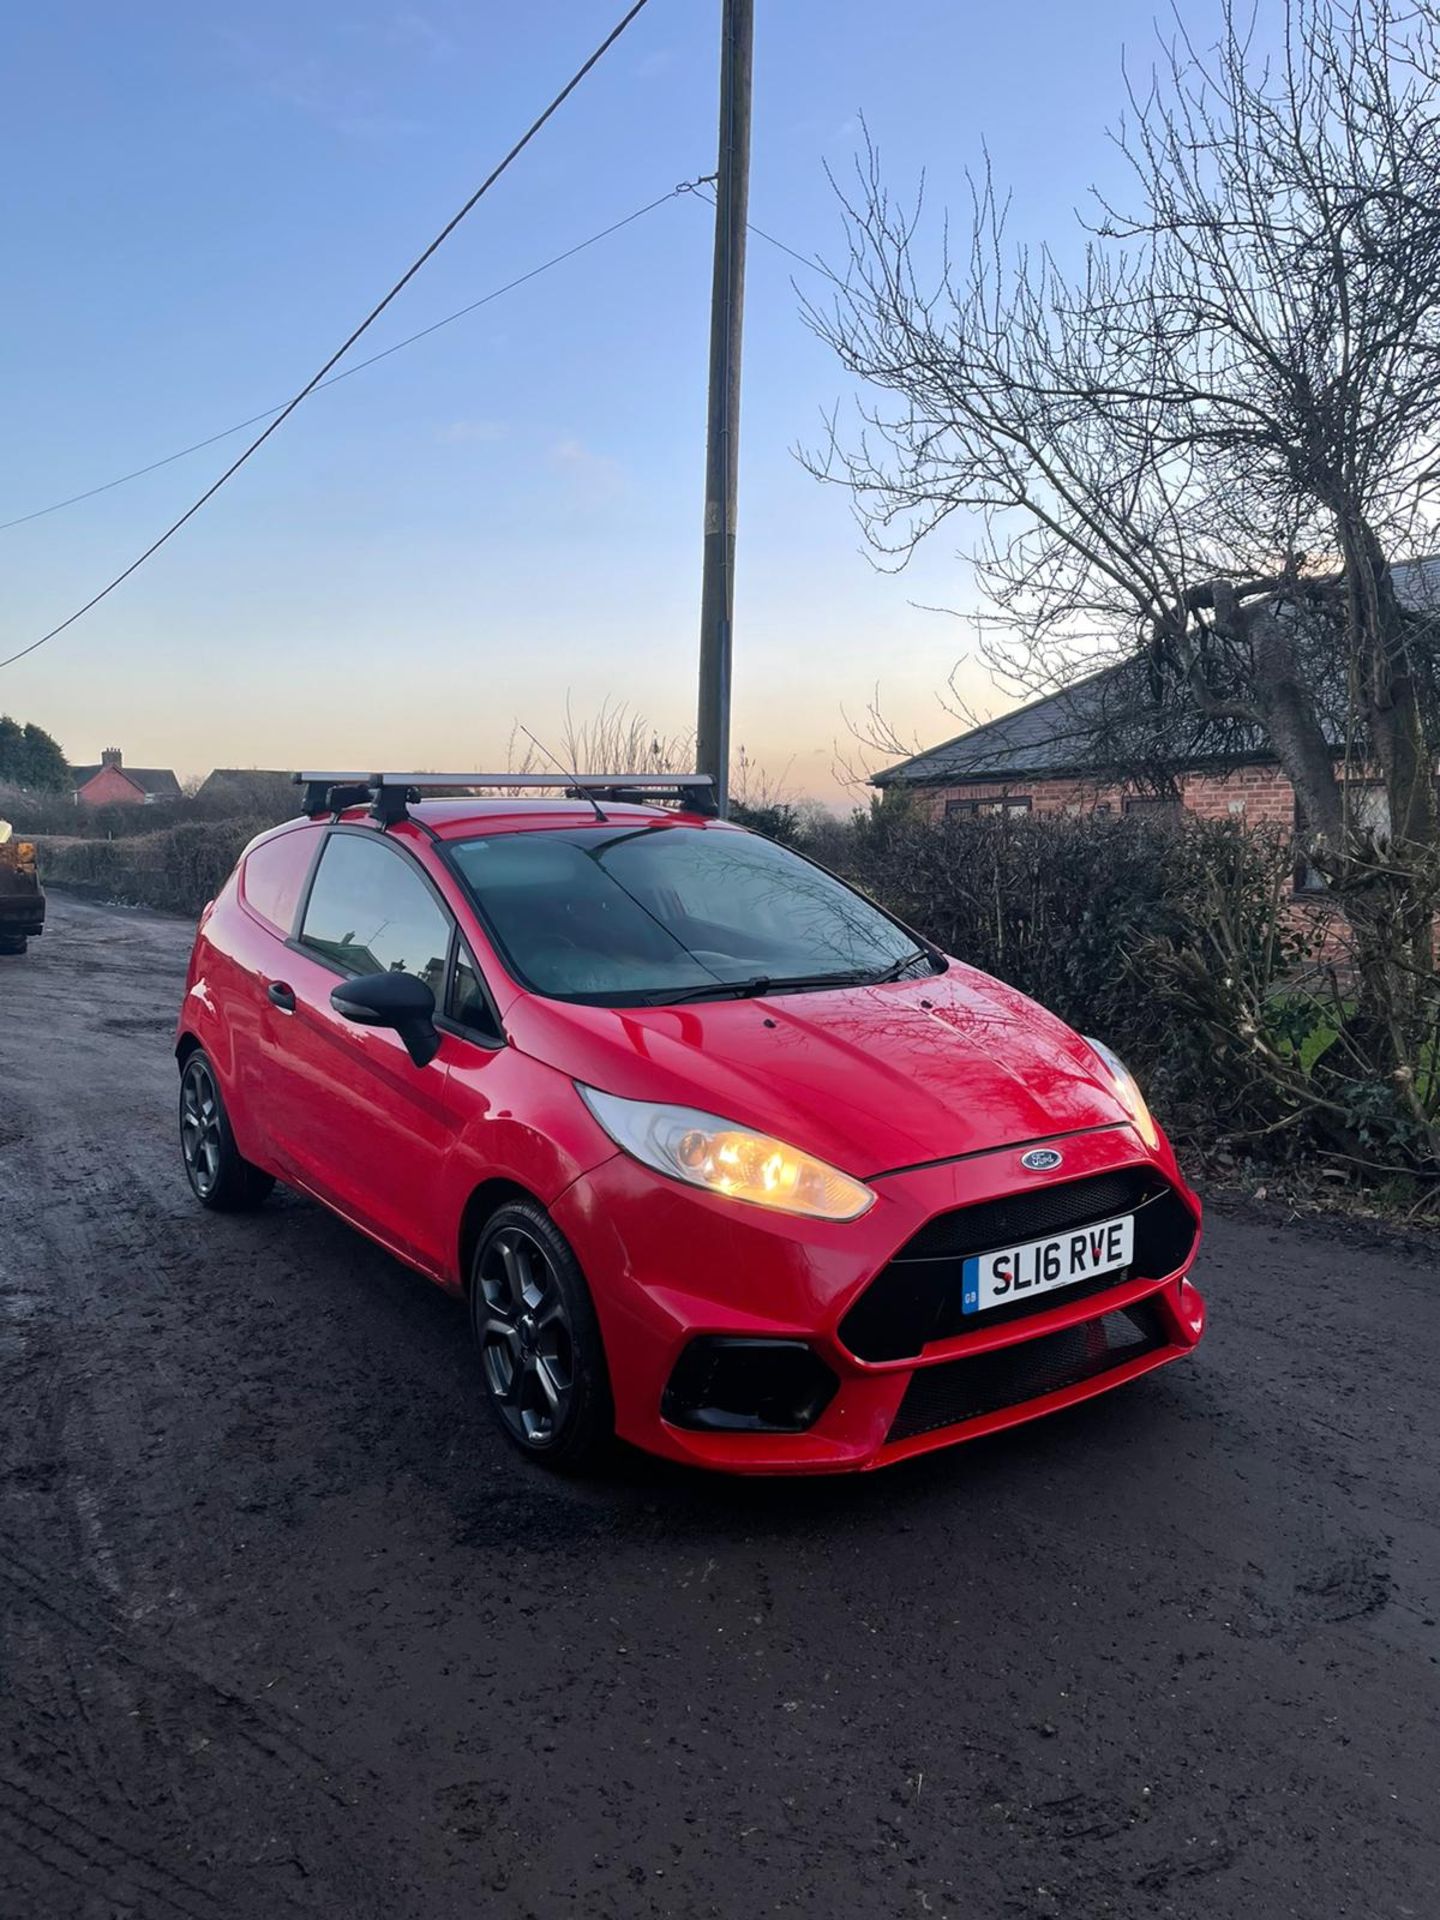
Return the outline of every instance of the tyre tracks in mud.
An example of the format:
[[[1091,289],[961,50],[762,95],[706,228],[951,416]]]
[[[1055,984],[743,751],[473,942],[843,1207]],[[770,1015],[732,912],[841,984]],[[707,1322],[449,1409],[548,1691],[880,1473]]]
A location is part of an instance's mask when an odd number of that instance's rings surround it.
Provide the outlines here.
[[[352,1767],[343,1782],[283,1712],[248,1694],[243,1678],[219,1674],[186,1639],[195,1602],[169,1579],[153,1551],[157,1531],[184,1527],[187,1491],[162,1401],[188,1402],[179,1330],[196,1259],[181,1195],[157,1185],[153,1106],[169,1089],[168,1020],[153,1009],[156,993],[177,1001],[181,974],[168,925],[158,967],[148,925],[122,922],[113,952],[104,918],[82,931],[66,974],[106,977],[103,996],[38,993],[37,1015],[56,1021],[55,1045],[70,1048],[71,1074],[8,1076],[0,1086],[0,1436],[5,1464],[0,1529],[0,1648],[5,1707],[0,1722],[0,1916],[34,1920],[95,1913],[223,1920],[264,1910],[283,1915],[327,1911],[336,1888],[349,1885],[357,1902],[373,1891],[348,1862],[361,1799],[374,1799],[374,1781]],[[152,1040],[140,1070],[111,1078],[93,1070],[111,1034]],[[88,1085],[75,1089],[74,1061],[86,1065]]]
[[[1433,1377],[1440,1360],[1440,1282],[1430,1262],[1265,1221],[1214,1219],[1201,1265],[1212,1329],[1195,1359],[1067,1417],[863,1482],[726,1484],[625,1459],[600,1483],[570,1486],[524,1469],[490,1430],[474,1390],[462,1313],[312,1205],[282,1195],[247,1221],[198,1215],[175,1162],[170,1031],[189,938],[179,923],[55,897],[50,931],[24,962],[0,963],[0,1920],[575,1920],[822,1920],[949,1916],[949,1920],[1356,1920],[1440,1914],[1440,1535]]]

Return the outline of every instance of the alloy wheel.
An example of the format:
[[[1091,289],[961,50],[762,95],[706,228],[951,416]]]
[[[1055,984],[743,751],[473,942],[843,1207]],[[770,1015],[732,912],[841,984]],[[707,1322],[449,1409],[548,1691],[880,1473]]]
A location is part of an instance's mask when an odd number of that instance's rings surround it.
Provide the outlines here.
[[[181,1089],[181,1146],[187,1171],[198,1196],[204,1201],[213,1193],[220,1173],[222,1144],[220,1103],[217,1089],[207,1061],[197,1056],[185,1067]]]
[[[508,1226],[494,1236],[483,1251],[476,1276],[483,1310],[477,1317],[485,1380],[507,1428],[523,1445],[537,1450],[550,1445],[563,1426],[575,1387],[575,1351],[570,1316],[550,1256],[539,1240],[518,1227]]]

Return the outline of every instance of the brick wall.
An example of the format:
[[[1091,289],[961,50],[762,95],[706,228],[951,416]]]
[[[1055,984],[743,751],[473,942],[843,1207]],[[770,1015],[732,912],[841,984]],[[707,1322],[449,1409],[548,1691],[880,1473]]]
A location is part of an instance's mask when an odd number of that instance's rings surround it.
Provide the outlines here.
[[[973,782],[922,790],[917,798],[937,817],[943,817],[948,802],[1017,804],[1029,799],[1031,813],[1040,817],[1073,814],[1089,814],[1101,809],[1121,815],[1127,798],[1145,798],[1135,788],[1094,776],[1000,782]],[[1287,777],[1275,766],[1248,765],[1211,773],[1190,773],[1180,777],[1182,806],[1208,819],[1243,817],[1248,824],[1294,829],[1294,791]]]
[[[1241,815],[1249,825],[1272,826],[1293,831],[1295,826],[1294,786],[1279,768],[1264,766],[1243,766],[1212,774],[1186,774],[1180,779],[1184,807],[1206,818],[1222,818]]]

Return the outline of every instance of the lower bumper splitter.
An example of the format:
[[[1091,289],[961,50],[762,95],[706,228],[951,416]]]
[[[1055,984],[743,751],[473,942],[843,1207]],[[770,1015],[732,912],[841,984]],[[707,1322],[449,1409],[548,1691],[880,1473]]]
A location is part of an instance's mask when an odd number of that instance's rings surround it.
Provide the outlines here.
[[[1076,1386],[1157,1351],[1170,1343],[1170,1333],[1158,1301],[1144,1300],[1035,1338],[916,1370],[905,1393],[886,1439],[891,1444],[969,1421]]]

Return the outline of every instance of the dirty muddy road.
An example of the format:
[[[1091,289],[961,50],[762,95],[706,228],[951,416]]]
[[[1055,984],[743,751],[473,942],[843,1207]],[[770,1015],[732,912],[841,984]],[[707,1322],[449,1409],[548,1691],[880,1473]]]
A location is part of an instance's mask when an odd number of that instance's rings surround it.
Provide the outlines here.
[[[1213,1329],[1194,1359],[1049,1423],[878,1476],[821,1483],[725,1483],[625,1458],[605,1481],[569,1485],[520,1464],[491,1429],[476,1391],[462,1310],[309,1203],[281,1195],[255,1218],[211,1218],[192,1205],[174,1146],[170,1035],[190,934],[179,922],[56,899],[47,936],[0,970],[0,1905],[4,1920],[268,1920],[814,1916],[1302,1920],[1440,1915],[1440,1272],[1423,1255],[1255,1218],[1213,1218],[1200,1267]]]

